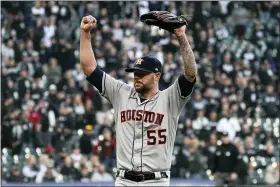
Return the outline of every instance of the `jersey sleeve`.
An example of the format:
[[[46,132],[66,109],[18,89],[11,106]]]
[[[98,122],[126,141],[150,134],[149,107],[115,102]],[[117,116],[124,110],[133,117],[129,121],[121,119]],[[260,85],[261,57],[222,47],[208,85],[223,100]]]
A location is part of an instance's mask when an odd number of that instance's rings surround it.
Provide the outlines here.
[[[192,82],[188,81],[182,73],[174,82],[166,91],[167,93],[168,103],[170,110],[171,113],[173,117],[178,117],[181,111],[187,102],[193,89],[194,85],[196,81]]]
[[[89,82],[98,89],[98,90],[100,94],[111,102],[113,106],[115,106],[120,98],[121,94],[120,93],[121,90],[128,90],[128,85],[121,81],[117,80],[108,74],[104,72],[104,71],[97,67],[92,73],[91,75],[86,78],[88,82]]]

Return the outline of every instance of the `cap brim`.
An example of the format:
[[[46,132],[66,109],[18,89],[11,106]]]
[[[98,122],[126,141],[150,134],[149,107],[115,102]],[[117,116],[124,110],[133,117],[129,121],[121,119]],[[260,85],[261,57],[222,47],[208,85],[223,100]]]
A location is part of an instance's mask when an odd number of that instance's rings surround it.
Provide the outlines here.
[[[127,68],[126,67],[125,72],[130,72],[141,71],[148,72],[152,72],[152,71],[144,69],[144,68],[135,67],[133,68]]]

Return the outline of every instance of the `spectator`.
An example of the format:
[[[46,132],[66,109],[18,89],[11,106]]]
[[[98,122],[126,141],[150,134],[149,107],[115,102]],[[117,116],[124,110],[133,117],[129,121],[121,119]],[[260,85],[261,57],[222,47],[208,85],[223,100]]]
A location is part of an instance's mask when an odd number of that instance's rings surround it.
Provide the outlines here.
[[[50,61],[47,74],[46,74],[48,79],[48,83],[51,84],[57,85],[60,82],[61,78],[61,68],[59,64],[57,64],[57,60],[55,58],[51,58]]]
[[[93,173],[97,171],[100,164],[100,161],[98,156],[96,155],[92,155],[88,164],[87,165],[89,169],[89,171]]]
[[[76,63],[75,59],[73,46],[72,42],[68,40],[60,39],[58,44],[59,50],[56,54],[55,57],[58,61],[58,63],[61,67],[62,68],[62,72],[65,73],[67,70],[74,69],[74,67]]]
[[[217,138],[215,133],[212,133],[209,138],[209,141],[206,142],[206,146],[203,148],[202,152],[207,158],[207,168],[211,170],[214,166],[214,160],[217,148]]]
[[[53,84],[52,83],[49,87],[48,92],[48,102],[51,108],[56,109],[54,110],[58,110],[58,106],[60,103],[57,97],[57,86]]]
[[[78,83],[79,87],[82,87],[81,83],[84,81],[85,76],[83,72],[79,63],[76,63],[75,66],[75,70],[72,72],[74,80]]]
[[[93,109],[93,105],[92,100],[88,99],[86,99],[85,104],[85,114],[86,118],[85,116],[86,119],[84,120],[84,124],[90,124],[95,125],[96,123],[96,111],[94,107]]]
[[[80,148],[75,146],[74,146],[72,150],[72,152],[70,156],[73,162],[73,166],[78,169],[80,168],[80,161],[82,158],[82,154],[80,152]]]
[[[91,180],[91,174],[92,176],[91,172],[89,172],[88,168],[86,166],[82,166],[81,168],[80,177],[79,175],[79,180],[82,182],[90,182]]]
[[[11,172],[8,178],[7,179],[8,182],[24,182],[24,178],[20,170],[20,167],[15,165],[13,166],[12,167]]]
[[[264,110],[266,111],[268,117],[272,117],[273,118],[279,116],[278,109],[279,103],[279,99],[274,92],[274,87],[272,85],[268,85],[266,88],[266,92],[263,97],[263,102],[262,102]]]
[[[227,184],[236,184],[238,177],[237,172],[236,174],[236,169],[238,162],[238,154],[239,154],[237,149],[230,141],[230,140],[229,136],[227,132],[224,132],[222,135],[221,140],[222,138],[222,143],[217,147],[216,154],[214,158],[214,162],[212,172],[213,173],[215,177],[216,185],[219,186]]]
[[[242,139],[244,139],[249,136],[251,135],[250,129],[248,124],[244,123],[246,124],[243,124],[240,135]]]
[[[244,147],[245,151],[245,156],[246,154],[249,158],[257,155],[257,151],[254,144],[254,140],[253,137],[249,136],[248,135],[245,139],[244,143],[245,143]]]
[[[206,108],[207,102],[206,100],[202,98],[201,93],[199,91],[195,91],[194,94],[194,98],[192,104],[193,102],[193,108],[196,110],[201,110]]]
[[[199,174],[196,172],[199,171],[201,168],[201,161],[199,157],[196,156],[201,156],[199,152],[200,151],[197,151],[199,143],[198,139],[196,138],[194,134],[189,135],[191,136],[185,136],[183,139],[183,145],[180,149],[176,157],[176,162],[177,176],[186,178],[193,177],[195,177],[194,176],[199,178]]]
[[[73,110],[72,99],[70,95],[65,95],[65,100],[61,102],[58,109],[60,118],[59,120],[69,129],[74,129],[76,124],[76,121],[72,121],[75,119],[73,114]]]
[[[123,29],[121,29],[121,23],[118,21],[114,21],[114,22],[113,26],[114,25],[113,29],[112,33],[113,31],[113,35],[116,40],[122,41],[124,33]]]
[[[238,158],[238,165],[236,169],[236,170],[238,177],[238,185],[247,185],[248,181],[248,177],[249,173],[248,174],[249,164],[249,159],[245,153],[245,151],[244,146],[240,144],[237,148],[238,148],[239,153]]]
[[[232,58],[230,53],[228,52],[226,52],[223,57],[223,63],[221,67],[221,72],[225,73],[228,77],[231,77],[234,70],[234,67],[232,63]]]
[[[189,136],[195,134],[195,133],[192,127],[192,120],[190,119],[186,119],[185,121],[185,125],[182,130],[183,135],[185,136]]]
[[[47,48],[51,47],[51,39],[54,35],[56,30],[55,21],[55,17],[50,17],[45,20],[45,23],[43,28],[44,32],[43,41],[45,45]]]
[[[13,48],[14,43],[12,39],[9,39],[6,44],[7,45],[2,45],[2,51],[3,57],[14,58],[15,56],[15,52]]]
[[[218,123],[217,126],[217,131],[222,132],[227,132],[231,141],[232,140],[235,138],[237,133],[241,130],[239,122],[237,118],[233,116],[231,116],[230,112],[227,112],[225,117],[221,118]]]
[[[20,76],[17,81],[18,83],[18,93],[19,98],[23,99],[24,98],[26,93],[30,91],[31,83],[31,81],[29,77],[28,76],[28,71],[26,69],[22,69],[20,72]]]
[[[208,126],[211,127],[211,131],[215,130],[218,122],[217,113],[216,111],[212,110],[209,115],[209,119]]]
[[[103,131],[103,135],[104,139],[98,142],[99,143],[95,146],[94,146],[93,150],[95,154],[99,155],[100,161],[105,164],[109,167],[110,167],[113,165],[114,159],[112,159],[112,155],[114,155],[115,154],[116,144],[115,140],[112,139],[112,133],[110,129],[106,128]]]
[[[42,132],[42,124],[40,123],[38,123],[34,125],[33,140],[33,144],[35,148],[42,148],[46,146],[48,144],[49,138],[48,134],[44,132]]]
[[[43,181],[43,177],[44,177],[46,172],[47,172],[48,167],[47,167],[49,160],[48,161],[48,156],[46,155],[41,155],[39,159],[39,171],[37,175],[36,180],[37,183],[41,183]]]
[[[266,142],[265,146],[265,150],[262,150],[257,154],[263,157],[270,158],[274,157],[274,147],[271,140],[270,140]]]
[[[191,144],[191,140],[190,138],[185,136],[183,140],[183,145],[180,149],[177,155],[176,156],[176,166],[177,172],[176,176],[182,177],[186,177],[187,167],[188,169],[188,164],[187,159],[189,155],[188,148]]]
[[[32,56],[27,52],[29,51],[24,51],[22,56],[22,60],[20,64],[18,64],[19,69],[22,71],[26,71],[28,74],[28,79],[30,76],[30,79],[32,79],[31,77],[33,76],[35,72],[34,65],[32,64],[32,60],[30,56]],[[32,52],[33,52],[32,48],[31,51]],[[32,43],[31,44],[32,46]]]
[[[66,181],[66,178],[72,180],[70,179],[75,180],[77,180],[79,173],[79,171],[73,166],[71,157],[67,156],[64,160],[64,163],[60,171],[60,172],[63,176],[64,177],[64,181]]]
[[[74,128],[78,129],[83,128],[83,123],[85,112],[84,104],[83,104],[81,95],[80,94],[76,94],[75,96],[74,94],[73,104],[73,108],[76,115],[76,127]]]
[[[196,117],[193,121],[193,129],[196,130],[200,130],[206,126],[207,126],[209,122],[208,120],[204,115],[204,111],[202,110],[197,110]]]
[[[189,162],[187,169],[189,171],[190,175],[189,177],[195,179],[200,179],[201,177],[201,175],[200,174],[203,168],[202,164],[203,165],[201,157],[203,157],[202,156],[199,150],[198,151],[199,143],[200,143],[198,139],[193,139],[191,144],[189,148],[188,147],[189,155],[187,159],[188,164]]]
[[[268,185],[275,185],[279,184],[280,178],[279,180],[280,173],[279,175],[280,163],[278,159],[278,162],[274,164],[272,164],[268,166],[267,165],[265,176],[265,183]]]
[[[58,176],[58,174],[54,169],[52,165],[53,164],[48,164],[48,166],[43,178],[43,182],[55,182],[58,180],[56,179]]]
[[[251,135],[255,140],[259,142],[261,137],[260,138],[261,132],[262,131],[260,125],[261,124],[255,123],[254,124],[251,129],[252,132]]]
[[[260,138],[261,140],[260,144],[261,143],[262,144],[266,144],[267,141],[270,140],[274,143],[272,144],[277,144],[277,139],[274,134],[273,132],[273,128],[272,127],[269,127],[265,128],[263,133],[262,133]]]
[[[271,69],[271,65],[266,59],[263,64],[262,64],[260,69],[259,70],[259,75],[260,81],[262,85],[266,86],[270,84],[271,84],[274,79],[274,74],[272,70]]]
[[[92,151],[92,145],[93,147],[92,143],[94,139],[92,130],[92,125],[86,125],[84,131],[84,132],[81,138],[80,139],[80,149],[82,154],[89,155]]]
[[[32,14],[34,17],[34,19],[40,16],[44,16],[45,14],[45,9],[42,5],[41,3],[43,2],[37,2],[36,0],[35,4],[36,5],[31,8]]]
[[[244,99],[245,103],[249,106],[247,107],[256,107],[260,98],[260,96],[256,87],[256,84],[254,80],[252,80],[248,82],[248,89],[247,87],[244,91]]]
[[[10,124],[14,125],[12,127],[12,140],[13,154],[20,154],[23,144],[22,142],[23,136],[23,129],[21,125],[20,125],[18,120],[15,121]],[[18,119],[19,111],[16,111],[15,114],[17,117]]]
[[[98,171],[95,171],[92,176],[91,181],[113,181],[113,178],[111,174],[105,171],[105,166],[102,164],[101,163],[98,167]]]
[[[26,165],[23,166],[22,172],[24,177],[26,177],[29,182],[34,182],[37,175],[39,171],[39,169],[37,165],[37,161],[35,156],[34,155],[30,155],[26,162]]]
[[[67,85],[67,93],[70,93],[72,95],[77,95],[79,91],[79,88],[77,86],[75,81],[71,78],[68,82]]]
[[[61,124],[57,124],[57,128],[56,126],[55,130],[52,135],[52,142],[51,142],[54,147],[54,149],[58,150],[62,150],[64,141],[60,141],[61,139],[65,139],[65,138],[63,134],[63,126],[65,125]]]
[[[57,155],[56,151],[52,145],[50,144],[48,144],[43,150],[42,148],[42,152],[46,155],[48,156],[48,163],[55,164],[57,164],[57,162],[59,155]]]
[[[39,79],[35,80],[36,81],[32,83],[30,96],[32,100],[33,100],[37,103],[39,102],[40,98],[44,97],[43,96],[43,91],[41,87],[40,89],[40,82],[37,80]]]

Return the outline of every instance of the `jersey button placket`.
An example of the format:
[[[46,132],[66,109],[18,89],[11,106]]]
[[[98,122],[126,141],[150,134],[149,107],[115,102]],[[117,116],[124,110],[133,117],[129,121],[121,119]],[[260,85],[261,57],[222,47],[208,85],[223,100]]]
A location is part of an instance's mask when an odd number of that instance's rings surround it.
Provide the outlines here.
[[[139,171],[140,169],[141,171],[141,156],[142,140],[142,121],[136,122],[135,125],[135,133],[134,150],[134,169]],[[141,109],[142,111],[143,109],[143,105],[140,105]],[[139,106],[135,109],[138,110],[139,110],[138,108]]]

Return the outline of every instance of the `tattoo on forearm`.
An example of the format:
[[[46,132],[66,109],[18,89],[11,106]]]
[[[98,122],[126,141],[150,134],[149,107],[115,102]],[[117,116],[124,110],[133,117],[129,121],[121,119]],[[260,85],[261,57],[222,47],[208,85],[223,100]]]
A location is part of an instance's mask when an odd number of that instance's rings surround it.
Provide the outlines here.
[[[195,80],[197,72],[197,69],[194,55],[190,45],[185,35],[181,35],[183,36],[179,36],[178,39],[180,46],[180,52],[182,56],[184,67],[184,71],[186,79],[192,82]]]

